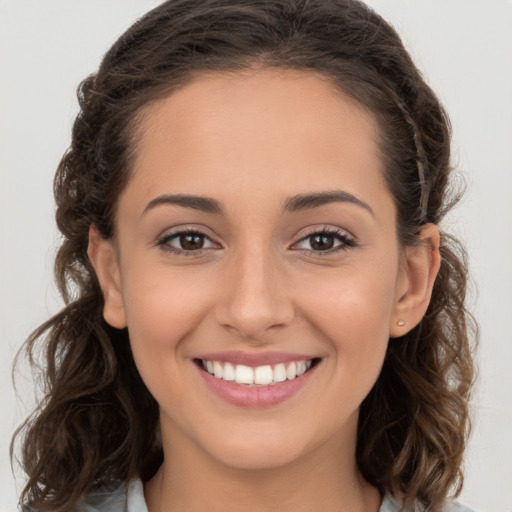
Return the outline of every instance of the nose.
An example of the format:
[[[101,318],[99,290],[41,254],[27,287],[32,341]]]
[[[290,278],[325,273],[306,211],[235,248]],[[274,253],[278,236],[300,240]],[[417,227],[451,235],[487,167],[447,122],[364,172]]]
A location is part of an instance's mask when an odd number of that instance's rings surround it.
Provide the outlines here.
[[[245,339],[260,343],[269,331],[284,327],[289,324],[295,315],[293,303],[289,295],[290,287],[285,274],[278,264],[277,257],[266,251],[253,249],[242,252],[226,266],[226,271],[221,287],[221,299],[217,302],[216,315],[216,321],[229,331],[234,332]]]

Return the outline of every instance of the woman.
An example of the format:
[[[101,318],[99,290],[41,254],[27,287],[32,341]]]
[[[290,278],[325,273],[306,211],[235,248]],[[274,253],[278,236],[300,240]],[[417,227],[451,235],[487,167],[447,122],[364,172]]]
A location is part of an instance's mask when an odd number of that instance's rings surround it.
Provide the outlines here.
[[[81,111],[74,125],[72,146],[61,162],[56,177],[57,221],[64,238],[56,263],[58,282],[68,306],[36,331],[27,344],[30,352],[45,338],[48,395],[26,426],[22,460],[29,478],[21,501],[36,510],[212,510],[415,510],[455,510],[446,497],[462,483],[460,467],[468,429],[467,403],[473,374],[468,332],[471,322],[464,306],[465,266],[460,245],[437,227],[451,203],[448,196],[450,133],[445,112],[416,69],[395,32],[377,14],[355,1],[215,1],[167,1],[131,27],[106,55],[98,72],[84,81],[80,89]]]

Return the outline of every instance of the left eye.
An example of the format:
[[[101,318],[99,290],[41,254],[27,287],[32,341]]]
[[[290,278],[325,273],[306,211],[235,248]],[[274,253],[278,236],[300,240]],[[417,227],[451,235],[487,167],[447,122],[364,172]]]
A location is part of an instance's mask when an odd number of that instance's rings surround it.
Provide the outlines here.
[[[170,250],[192,252],[207,248],[216,247],[216,246],[205,234],[198,232],[181,232],[168,235],[159,240],[158,244],[166,247]]]
[[[296,245],[297,248],[317,252],[327,252],[333,250],[341,249],[354,246],[354,241],[345,234],[336,232],[326,232],[324,231],[311,234],[299,241]]]

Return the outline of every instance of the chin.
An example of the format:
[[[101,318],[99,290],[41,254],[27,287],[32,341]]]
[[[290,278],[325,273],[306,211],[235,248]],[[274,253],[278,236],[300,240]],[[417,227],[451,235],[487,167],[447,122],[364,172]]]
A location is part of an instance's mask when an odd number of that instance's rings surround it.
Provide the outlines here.
[[[309,432],[302,432],[299,425],[282,428],[266,428],[261,424],[259,428],[248,428],[232,431],[218,442],[220,438],[212,439],[204,439],[203,450],[209,452],[212,457],[223,465],[240,470],[272,470],[292,464],[315,453],[321,444],[318,439],[329,437],[324,435],[314,436]]]
[[[212,454],[221,464],[239,470],[255,471],[260,470],[270,470],[289,465],[298,459],[303,455],[296,447],[292,449],[282,444],[276,447],[276,443],[256,444],[251,444],[247,442],[244,446],[237,445],[233,445],[219,453]]]

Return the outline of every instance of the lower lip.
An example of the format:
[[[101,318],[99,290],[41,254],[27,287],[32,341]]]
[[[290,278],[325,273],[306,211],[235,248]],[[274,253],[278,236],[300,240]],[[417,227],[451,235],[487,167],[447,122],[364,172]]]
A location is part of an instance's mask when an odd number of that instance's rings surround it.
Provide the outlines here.
[[[226,402],[239,407],[254,408],[259,408],[270,407],[281,403],[287,400],[297,393],[307,384],[318,365],[316,365],[299,377],[269,386],[253,386],[239,385],[230,381],[226,381],[215,377],[198,367],[198,371],[209,389]]]

